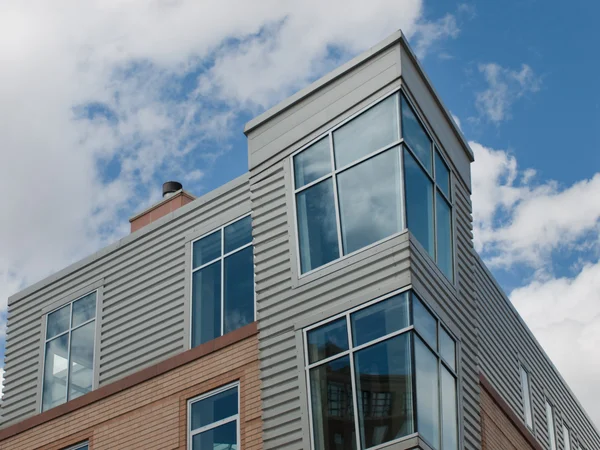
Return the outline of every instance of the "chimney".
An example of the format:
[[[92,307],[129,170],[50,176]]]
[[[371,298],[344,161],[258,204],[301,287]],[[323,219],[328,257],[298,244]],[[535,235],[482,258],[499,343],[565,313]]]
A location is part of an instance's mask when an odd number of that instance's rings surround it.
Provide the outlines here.
[[[182,184],[176,181],[169,181],[164,183],[162,188],[163,198],[160,202],[154,205],[129,219],[131,226],[131,233],[132,233],[187,204],[193,201],[196,197],[183,190]]]

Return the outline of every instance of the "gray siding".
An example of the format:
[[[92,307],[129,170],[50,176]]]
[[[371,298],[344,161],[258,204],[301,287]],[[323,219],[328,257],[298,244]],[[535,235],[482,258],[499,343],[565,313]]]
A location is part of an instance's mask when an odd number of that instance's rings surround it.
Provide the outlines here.
[[[520,362],[530,371],[534,416],[534,432],[541,444],[548,448],[548,438],[544,400],[546,395],[555,408],[559,448],[564,448],[562,432],[562,424],[564,419],[571,430],[572,437],[578,439],[586,450],[600,449],[600,435],[554,366],[479,257],[475,257],[474,282],[477,291],[480,355],[481,370],[520,417],[524,417],[519,369]]]
[[[187,281],[189,266],[189,240],[213,229],[250,211],[248,176],[244,176],[202,197],[86,259],[31,287],[10,299],[9,304],[5,367],[6,371],[2,413],[6,425],[39,412],[40,371],[42,348],[42,315],[49,305],[59,303],[73,292],[82,290],[96,282],[102,285],[102,301],[97,324],[100,328],[95,367],[99,386],[109,383],[189,348],[188,335],[189,295]]]

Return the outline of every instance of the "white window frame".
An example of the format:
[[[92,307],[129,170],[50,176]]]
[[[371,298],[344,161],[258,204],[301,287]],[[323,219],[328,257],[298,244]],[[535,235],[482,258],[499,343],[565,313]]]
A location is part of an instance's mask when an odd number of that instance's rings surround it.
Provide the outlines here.
[[[530,431],[534,431],[534,421],[533,416],[534,412],[533,407],[532,396],[531,373],[522,365],[524,364],[519,364],[520,371],[521,389],[523,405],[524,420],[525,424]],[[528,418],[527,411],[527,405],[529,406],[529,410],[530,414]],[[530,419],[531,423],[528,423]]]
[[[253,239],[248,243],[226,254],[224,252],[224,229],[230,225],[239,221],[247,217],[251,217],[251,211],[234,219],[194,239],[190,243],[191,247],[190,254],[190,279],[189,284],[190,288],[189,295],[189,309],[188,313],[190,318],[189,333],[189,348],[193,348],[193,319],[192,315],[193,307],[193,274],[198,271],[217,262],[220,262],[220,284],[220,297],[221,319],[220,336],[223,336],[224,330],[224,266],[225,258],[253,246]],[[194,243],[218,231],[220,231],[221,239],[220,256],[195,268],[193,267],[194,261]],[[253,298],[254,308],[253,320],[256,321],[256,288],[254,284],[253,293]],[[255,272],[253,269],[253,277],[255,280]]]
[[[404,88],[399,87],[393,89],[301,147],[289,156],[290,173],[292,193],[292,211],[294,223],[297,273],[299,280],[321,270],[396,237],[404,233],[407,228],[404,157],[404,148],[408,149],[411,154],[433,185],[433,197],[432,201],[434,238],[434,257],[427,255],[434,260],[437,267],[437,191],[450,204],[451,225],[450,229],[452,246],[452,279],[448,279],[452,284],[456,284],[456,274],[455,235],[454,231],[455,213],[453,182],[453,173],[450,165],[444,154],[443,148],[437,141],[421,116],[417,107]],[[400,185],[401,229],[397,232],[350,253],[343,255],[343,245],[337,183],[337,175],[383,153],[395,147],[399,147]],[[338,258],[320,266],[302,273],[297,212],[297,195],[303,191],[330,178],[332,178],[339,254]],[[363,113],[394,95],[399,95],[395,105],[398,116],[397,126],[399,139],[356,160],[339,168],[335,167],[335,156],[333,142],[333,133],[340,128]],[[331,162],[331,171],[315,180],[296,189],[295,178],[294,157],[322,139],[328,139]],[[415,116],[432,143],[432,165],[431,174],[427,171],[417,156],[403,138],[402,127],[402,111],[401,107],[402,97],[406,98]],[[437,153],[449,170],[450,198],[439,188],[436,182],[435,165]]]
[[[562,425],[563,433],[563,450],[572,450],[574,449],[571,430],[566,424],[564,418],[563,421]]]
[[[209,392],[202,394],[187,401],[187,449],[192,450],[192,440],[193,436],[231,422],[236,421],[237,439],[237,446],[238,450],[241,449],[240,413],[240,382],[237,381],[218,388]],[[194,430],[191,429],[191,419],[192,405],[197,402],[208,398],[226,391],[233,388],[236,388],[238,401],[237,408],[238,412],[234,415]]]
[[[549,444],[549,450],[557,450],[558,446],[557,434],[556,423],[556,417],[554,407],[546,397],[545,402],[546,420]]]
[[[71,336],[72,332],[94,321],[94,338],[92,350],[93,354],[92,358],[93,362],[92,369],[92,390],[94,389],[94,385],[96,373],[96,358],[98,315],[99,289],[96,288],[47,312],[44,314],[43,343],[43,357],[41,367],[40,400],[39,411],[44,412],[43,406],[44,394],[45,373],[46,353],[47,343],[63,335],[68,334],[67,354],[67,370],[66,387],[65,402],[60,404],[69,402],[69,386],[71,367]],[[88,320],[74,327],[72,326],[73,310],[73,303],[93,293],[95,294],[95,302],[94,318]],[[49,315],[67,306],[70,308],[69,329],[48,339],[47,337],[48,323],[48,319]],[[47,410],[53,409],[53,406]]]

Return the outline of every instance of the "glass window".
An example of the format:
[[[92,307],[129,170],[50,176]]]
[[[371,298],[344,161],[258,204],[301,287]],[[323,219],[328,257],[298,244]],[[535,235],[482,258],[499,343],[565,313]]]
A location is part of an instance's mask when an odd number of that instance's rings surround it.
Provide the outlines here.
[[[415,160],[408,150],[405,149],[404,154],[406,203],[407,227],[431,256],[435,258],[434,247],[434,222],[433,199],[433,184],[425,173]]]
[[[546,399],[545,410],[546,408],[547,427],[550,450],[557,450],[556,439],[556,434],[554,417],[553,410],[552,406],[551,406]]]
[[[348,254],[401,231],[403,227],[402,220],[400,166],[398,148],[392,148],[353,167],[339,174],[338,179],[339,206],[340,212],[343,249],[344,254]]]
[[[298,226],[301,269],[303,273],[314,269],[336,259],[340,256],[339,251],[335,210],[331,207],[334,203],[333,183],[331,179],[327,179],[299,193],[296,198],[297,206]]]
[[[451,280],[453,279],[453,271],[452,224],[451,209],[448,203],[438,191],[436,199],[436,211],[437,225],[436,229],[437,259],[438,264],[443,273]]]
[[[399,140],[399,127],[398,120],[397,95],[392,95],[377,104],[333,132],[333,139],[336,168],[341,168],[363,157]]]
[[[326,137],[307,148],[300,153],[294,156],[294,168],[295,188],[298,189],[305,185],[310,183],[326,175],[332,171],[330,146],[328,137]]]
[[[456,345],[454,340],[446,331],[443,327],[440,327],[440,353],[445,362],[454,370],[456,369]]]
[[[237,385],[220,389],[189,401],[188,434],[188,440],[191,450],[222,449],[235,450],[239,449],[239,390]]]
[[[525,424],[531,429],[533,429],[533,420],[531,398],[530,385],[529,374],[521,365],[520,369],[522,392],[522,396],[524,408]]]
[[[569,428],[563,422],[563,441],[564,443],[563,450],[571,450],[571,438]]]
[[[63,450],[88,450],[88,442],[85,442],[69,447]]]
[[[410,327],[410,302],[418,301],[415,296],[405,292],[350,311],[307,332],[305,346],[308,360],[307,379],[312,420],[312,436],[315,449],[365,449],[401,439],[417,431],[436,450],[457,450],[458,442],[456,371],[443,362],[442,355],[423,344],[421,331],[432,332],[426,327]],[[420,305],[424,317],[433,319],[434,337],[442,329],[438,319],[428,312],[424,305]],[[449,342],[444,347],[446,353],[457,345],[447,332],[443,331]],[[347,340],[349,330],[352,337],[351,342]]]
[[[47,338],[44,347],[44,361],[42,391],[42,412],[90,392],[93,386],[96,301],[96,291],[87,295],[68,304],[53,312],[49,313],[46,317]]]
[[[450,199],[450,173],[448,167],[439,154],[437,150],[435,153],[436,157],[435,174],[436,182],[441,190],[445,194],[448,199]]]
[[[191,343],[192,347],[202,344],[250,323],[254,320],[254,271],[251,226],[251,216],[246,216],[192,243],[192,270]]]
[[[403,138],[429,173],[431,174],[432,164],[432,142],[404,95],[402,97],[402,126]]]
[[[427,343],[434,349],[437,350],[437,324],[435,318],[421,302],[416,295],[412,294],[413,300],[413,314],[415,327],[419,332]]]

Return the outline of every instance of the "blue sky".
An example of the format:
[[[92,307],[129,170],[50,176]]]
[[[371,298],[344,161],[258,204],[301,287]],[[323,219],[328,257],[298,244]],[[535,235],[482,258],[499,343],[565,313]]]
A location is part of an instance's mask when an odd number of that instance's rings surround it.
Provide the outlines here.
[[[441,97],[460,124],[476,155],[473,171],[475,244],[530,326],[596,422],[600,424],[600,362],[596,352],[600,342],[600,264],[599,260],[600,178],[600,93],[596,79],[600,66],[597,56],[599,3],[586,1],[562,2],[554,1],[456,2],[425,0],[378,0],[363,2],[305,0],[301,2],[268,0],[258,3],[228,0],[208,8],[195,1],[93,1],[61,0],[59,4],[40,0],[34,5],[6,1],[0,19],[0,55],[4,69],[0,75],[0,177],[5,185],[21,186],[6,196],[0,230],[0,325],[5,322],[6,297],[128,233],[128,217],[159,199],[162,181],[180,179],[189,191],[200,196],[248,170],[243,123],[397,29],[403,28]]]

